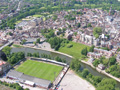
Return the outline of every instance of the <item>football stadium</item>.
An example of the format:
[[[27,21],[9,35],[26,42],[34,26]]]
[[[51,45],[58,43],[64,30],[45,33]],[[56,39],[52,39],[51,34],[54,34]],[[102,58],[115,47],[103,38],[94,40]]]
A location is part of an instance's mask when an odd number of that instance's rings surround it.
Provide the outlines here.
[[[59,62],[52,60],[40,58],[30,58],[26,60],[18,65],[17,66],[16,68],[9,71],[7,75],[7,78],[12,79],[19,80],[19,82],[30,86],[33,87],[38,87],[42,88],[47,89],[52,87],[52,89],[55,88],[55,87],[61,80],[63,78],[69,67],[67,64]]]

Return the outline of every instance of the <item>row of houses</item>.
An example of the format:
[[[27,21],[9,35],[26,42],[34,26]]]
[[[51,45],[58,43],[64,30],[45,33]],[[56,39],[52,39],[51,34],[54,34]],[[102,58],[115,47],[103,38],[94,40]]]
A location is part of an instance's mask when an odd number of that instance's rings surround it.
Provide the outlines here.
[[[98,58],[98,59],[104,55],[105,57],[110,58],[111,57],[116,53],[117,49],[115,50],[111,50],[109,51],[101,49],[95,48],[94,47],[94,52],[88,52],[87,56],[89,57]]]

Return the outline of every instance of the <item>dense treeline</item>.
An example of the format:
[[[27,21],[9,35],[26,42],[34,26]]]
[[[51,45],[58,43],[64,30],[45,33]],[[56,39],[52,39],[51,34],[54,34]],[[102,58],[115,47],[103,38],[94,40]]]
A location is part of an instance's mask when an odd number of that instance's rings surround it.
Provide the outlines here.
[[[8,62],[11,64],[14,64],[21,60],[25,58],[24,52],[16,52],[18,53],[13,53],[8,57],[6,58],[8,58]]]
[[[57,50],[62,46],[63,48],[65,45],[65,43],[69,43],[70,42],[66,39],[61,38],[57,37],[52,37],[54,38],[50,38],[48,41],[50,44],[52,49],[53,47],[56,51]]]
[[[79,60],[77,59],[73,59],[70,65],[70,68],[76,71],[76,72],[79,76],[84,78],[94,85],[96,88],[96,90],[118,90],[120,89],[116,88],[116,81],[112,79],[106,78],[102,79],[104,78],[101,78],[101,76],[95,76],[91,74],[88,70],[89,69],[83,68],[82,68]]]
[[[50,55],[46,54],[42,53],[44,54],[39,55],[38,51],[37,53],[32,53],[34,54],[30,53],[27,53],[27,56],[30,57],[35,57],[40,58],[38,57],[45,58],[55,60],[59,62],[67,63],[66,62],[66,60],[61,58],[57,56],[55,58]]]
[[[25,56],[24,52],[21,52],[11,53],[11,50],[12,48],[8,46],[5,47],[5,49],[4,47],[2,51],[6,54],[7,58],[7,62],[8,62],[13,65],[19,61],[25,58]]]
[[[99,59],[95,59],[95,62],[94,60],[93,64],[95,67],[99,66],[97,65],[101,63],[102,64],[106,67],[105,71],[108,73],[112,74],[112,75],[117,77],[120,78],[120,66],[116,61],[116,60],[115,56],[112,56],[112,57],[108,59],[104,57],[102,57]]]
[[[39,52],[34,52],[36,53],[31,54],[33,53],[27,53],[27,56],[30,57],[35,57],[39,58],[40,56],[39,57]]]

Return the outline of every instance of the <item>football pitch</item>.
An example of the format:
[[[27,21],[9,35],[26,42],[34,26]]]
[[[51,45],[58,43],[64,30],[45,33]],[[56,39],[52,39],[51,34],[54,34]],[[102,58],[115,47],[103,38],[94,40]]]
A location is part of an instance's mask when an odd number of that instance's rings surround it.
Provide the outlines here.
[[[58,76],[58,75],[62,69],[63,67],[62,66],[58,66],[53,64],[47,63],[36,61],[31,60],[27,60],[17,68],[16,67],[16,71],[22,72],[23,73],[27,75],[33,76],[39,78],[48,80],[53,81],[54,81],[54,78]]]

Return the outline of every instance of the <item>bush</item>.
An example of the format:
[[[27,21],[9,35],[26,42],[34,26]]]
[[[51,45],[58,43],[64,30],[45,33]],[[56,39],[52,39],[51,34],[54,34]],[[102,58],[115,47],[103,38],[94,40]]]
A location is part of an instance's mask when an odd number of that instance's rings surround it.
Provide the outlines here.
[[[82,72],[82,77],[86,78],[89,73],[88,69],[84,69]]]
[[[68,48],[70,48],[74,46],[72,44],[68,44],[67,47]]]

